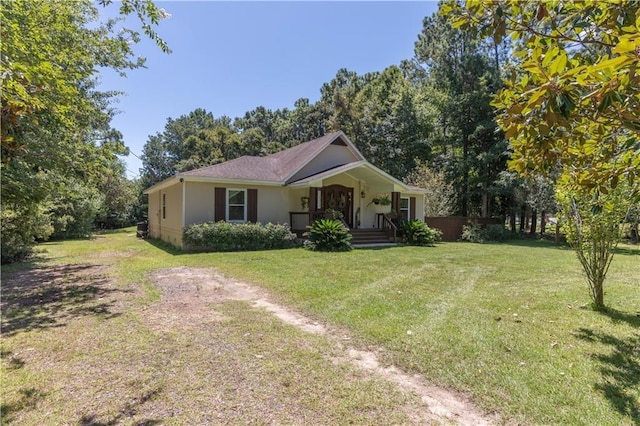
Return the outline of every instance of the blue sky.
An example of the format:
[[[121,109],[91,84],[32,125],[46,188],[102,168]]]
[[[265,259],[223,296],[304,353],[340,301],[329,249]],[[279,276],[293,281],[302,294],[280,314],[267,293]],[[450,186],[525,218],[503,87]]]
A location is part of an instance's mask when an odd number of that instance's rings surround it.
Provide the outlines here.
[[[102,89],[126,92],[115,106],[120,112],[113,121],[112,125],[123,133],[125,144],[139,157],[149,135],[162,131],[168,117],[176,118],[197,108],[204,108],[216,117],[224,115],[236,118],[260,105],[270,109],[291,108],[298,98],[309,98],[312,103],[319,99],[322,84],[331,80],[341,67],[360,73],[378,71],[412,57],[414,44],[422,28],[422,19],[438,10],[435,2],[199,2],[157,1],[157,5],[171,14],[171,18],[162,22],[157,31],[174,52],[168,55],[163,53],[152,42],[145,40],[135,47],[136,53],[147,58],[147,68],[130,71],[125,79],[111,72],[102,72]],[[142,162],[130,154],[126,159],[129,178],[138,175]],[[105,15],[114,13],[107,8]]]

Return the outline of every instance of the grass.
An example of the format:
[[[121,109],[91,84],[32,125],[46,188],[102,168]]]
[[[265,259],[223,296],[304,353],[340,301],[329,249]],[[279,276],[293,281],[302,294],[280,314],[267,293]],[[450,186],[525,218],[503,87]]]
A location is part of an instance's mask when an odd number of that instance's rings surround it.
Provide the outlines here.
[[[605,287],[608,314],[589,309],[588,291],[573,251],[549,243],[532,241],[497,244],[443,243],[434,248],[404,247],[358,250],[346,253],[318,253],[297,249],[267,252],[184,254],[161,243],[136,240],[131,229],[86,240],[42,244],[43,259],[28,267],[97,264],[105,266],[81,272],[95,281],[107,276],[115,284],[63,293],[65,302],[44,309],[20,304],[13,311],[3,308],[3,418],[20,423],[87,421],[171,420],[176,423],[209,421],[298,423],[404,423],[401,410],[408,400],[383,382],[333,378],[362,374],[327,362],[317,354],[336,350],[322,338],[306,335],[238,303],[220,308],[239,313],[237,319],[197,330],[157,332],[144,323],[145,310],[157,303],[159,293],[145,277],[150,270],[175,266],[214,267],[225,274],[267,287],[278,300],[316,318],[349,330],[358,344],[382,348],[383,361],[423,375],[439,385],[466,393],[486,411],[499,413],[506,422],[528,424],[640,424],[640,248],[623,244],[613,261]],[[186,395],[176,401],[176,413],[165,413],[162,408],[177,395]],[[222,399],[211,413],[222,418],[202,417],[220,394]],[[208,348],[200,342],[215,342],[227,340],[225,348]],[[274,348],[284,348],[272,357],[256,358],[256,353],[274,353]],[[20,265],[2,269],[4,274],[20,273]],[[83,370],[87,370],[76,379],[66,378],[70,371]],[[263,395],[247,398],[247,389],[256,389]],[[263,338],[246,340],[245,333]],[[14,329],[5,333],[7,321]],[[98,367],[102,375],[91,374]]]

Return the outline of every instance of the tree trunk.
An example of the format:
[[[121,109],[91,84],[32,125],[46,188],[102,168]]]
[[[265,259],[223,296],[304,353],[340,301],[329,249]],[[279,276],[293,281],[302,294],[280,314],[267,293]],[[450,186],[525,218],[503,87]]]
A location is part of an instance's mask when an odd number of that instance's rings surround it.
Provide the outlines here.
[[[515,233],[516,231],[516,212],[515,208],[512,208],[510,212],[510,228],[512,233]]]
[[[593,283],[593,288],[592,290],[594,303],[597,310],[605,310],[604,299],[603,285],[604,277],[597,282]]]
[[[524,233],[524,232],[526,225],[526,205],[522,205],[520,215],[520,224],[519,229],[520,233]]]
[[[543,211],[541,212],[540,223],[540,233],[541,235],[545,233],[546,227],[545,212]]]
[[[535,235],[536,234],[537,220],[537,211],[536,209],[532,209],[531,216],[531,222],[530,233],[531,235]]]
[[[468,206],[469,198],[468,200],[469,184],[469,171],[468,162],[469,148],[468,135],[463,134],[463,188],[461,212],[464,217],[468,217]]]

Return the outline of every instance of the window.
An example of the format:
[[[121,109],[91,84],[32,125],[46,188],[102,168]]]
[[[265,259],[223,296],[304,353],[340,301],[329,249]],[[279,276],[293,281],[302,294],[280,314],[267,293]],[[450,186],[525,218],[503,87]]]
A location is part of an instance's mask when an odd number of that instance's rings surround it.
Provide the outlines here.
[[[166,193],[163,193],[162,196],[162,218],[163,220],[166,219]]]
[[[410,199],[402,197],[400,200],[399,213],[401,218],[405,220],[409,220]]]
[[[227,189],[227,221],[232,222],[246,222],[247,205],[246,200],[247,200],[246,193],[247,191],[243,189]]]

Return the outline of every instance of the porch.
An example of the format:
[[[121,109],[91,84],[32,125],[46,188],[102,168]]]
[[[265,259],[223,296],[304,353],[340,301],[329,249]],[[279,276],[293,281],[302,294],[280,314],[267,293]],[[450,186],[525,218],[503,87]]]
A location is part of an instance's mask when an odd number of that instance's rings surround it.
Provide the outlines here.
[[[396,223],[393,221],[398,219],[390,215],[377,213],[377,227],[369,228],[355,228],[351,227],[342,219],[343,224],[348,228],[352,236],[352,244],[374,244],[393,243],[398,241],[400,236]],[[289,212],[291,229],[299,238],[307,231],[307,227],[315,221],[322,218],[333,218],[335,211],[324,212],[326,211],[309,211],[305,212]]]

